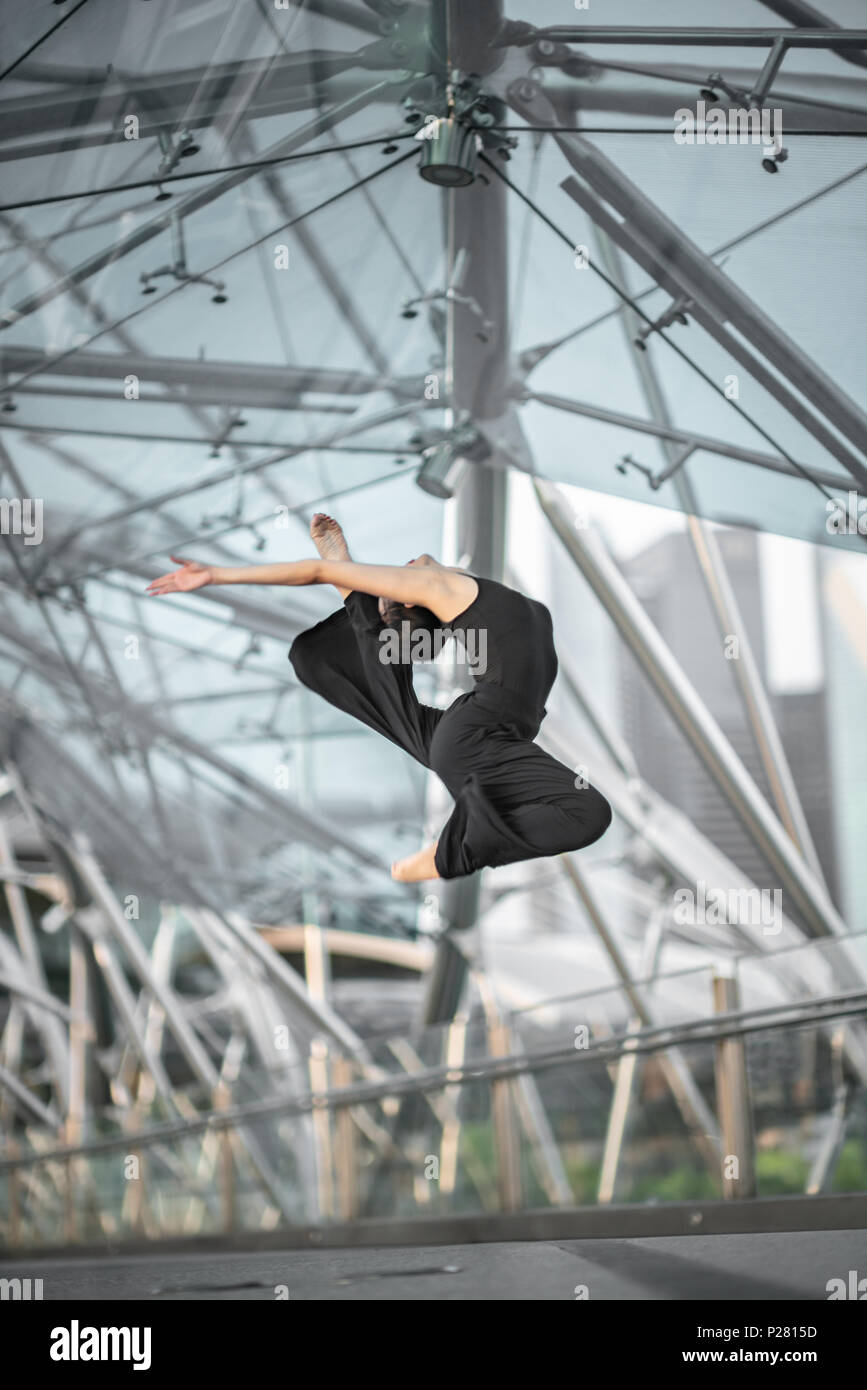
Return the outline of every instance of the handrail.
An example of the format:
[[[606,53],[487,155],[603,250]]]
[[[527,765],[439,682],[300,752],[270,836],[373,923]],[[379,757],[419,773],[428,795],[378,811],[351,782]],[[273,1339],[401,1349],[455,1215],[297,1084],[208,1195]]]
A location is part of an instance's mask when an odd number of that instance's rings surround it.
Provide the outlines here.
[[[647,1027],[619,1037],[601,1039],[580,1050],[571,1045],[505,1055],[459,1065],[428,1068],[410,1076],[392,1077],[314,1093],[309,1091],[290,1097],[276,1097],[240,1106],[202,1113],[194,1118],[168,1122],[137,1132],[126,1131],[75,1146],[58,1147],[31,1155],[0,1158],[0,1173],[58,1161],[121,1150],[127,1152],[200,1131],[231,1129],[240,1124],[264,1118],[338,1109],[480,1080],[498,1080],[553,1067],[590,1061],[613,1061],[628,1054],[657,1052],[686,1043],[708,1042],[788,1027],[801,1027],[838,1018],[867,1015],[867,989],[810,1000],[726,1013],[678,1024]]]

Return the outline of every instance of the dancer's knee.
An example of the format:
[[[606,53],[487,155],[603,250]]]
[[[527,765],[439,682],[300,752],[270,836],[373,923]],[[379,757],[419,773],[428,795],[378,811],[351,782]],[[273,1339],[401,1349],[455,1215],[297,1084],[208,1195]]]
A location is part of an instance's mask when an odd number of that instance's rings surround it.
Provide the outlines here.
[[[586,816],[585,825],[585,837],[582,847],[593,843],[602,837],[609,827],[613,818],[612,807],[605,797],[594,788],[588,786],[583,793],[582,797],[589,793],[589,804],[583,807]]]
[[[289,658],[298,679],[306,686],[315,686],[315,673],[319,663],[316,654],[317,643],[312,629],[299,634],[292,643],[289,652]]]
[[[557,843],[549,852],[572,852],[588,847],[600,839],[610,826],[613,816],[612,809],[606,798],[593,787],[587,786],[577,793],[577,798],[568,809],[561,805],[556,809],[561,819],[556,836]]]

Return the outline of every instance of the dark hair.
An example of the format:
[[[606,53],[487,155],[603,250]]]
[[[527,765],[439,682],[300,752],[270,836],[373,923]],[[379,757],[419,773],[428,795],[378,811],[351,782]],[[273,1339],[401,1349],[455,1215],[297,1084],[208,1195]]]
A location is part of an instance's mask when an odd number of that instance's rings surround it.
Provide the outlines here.
[[[416,605],[409,605],[390,599],[383,599],[384,614],[382,620],[384,626],[402,633],[402,623],[409,623],[410,640],[418,630],[434,631],[439,626],[439,620],[433,612],[424,606]]]

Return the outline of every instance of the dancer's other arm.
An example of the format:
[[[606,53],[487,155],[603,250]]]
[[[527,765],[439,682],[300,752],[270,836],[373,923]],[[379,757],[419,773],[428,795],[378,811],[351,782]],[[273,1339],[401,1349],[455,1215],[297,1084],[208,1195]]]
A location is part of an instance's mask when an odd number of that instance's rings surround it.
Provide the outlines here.
[[[209,585],[242,584],[303,586],[323,584],[332,584],[341,589],[354,590],[402,603],[426,606],[443,622],[449,622],[465,610],[476,597],[478,586],[473,577],[439,566],[393,566],[360,564],[353,561],[335,561],[319,558],[272,564],[233,567],[211,566],[171,557],[181,568],[153,580],[146,591],[153,596],[177,592],[190,592]]]

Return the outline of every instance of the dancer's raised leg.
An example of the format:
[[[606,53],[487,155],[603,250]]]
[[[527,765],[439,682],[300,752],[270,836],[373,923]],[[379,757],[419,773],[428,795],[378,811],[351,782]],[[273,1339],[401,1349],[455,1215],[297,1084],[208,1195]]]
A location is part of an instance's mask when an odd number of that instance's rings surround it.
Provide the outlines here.
[[[350,714],[393,741],[427,767],[430,739],[444,711],[420,704],[413,688],[411,666],[382,662],[383,647],[379,639],[383,623],[376,598],[363,592],[339,589],[345,606],[295,639],[289,654],[298,679],[332,704]],[[340,524],[326,514],[316,513],[311,524],[311,536],[322,558],[351,559]]]

